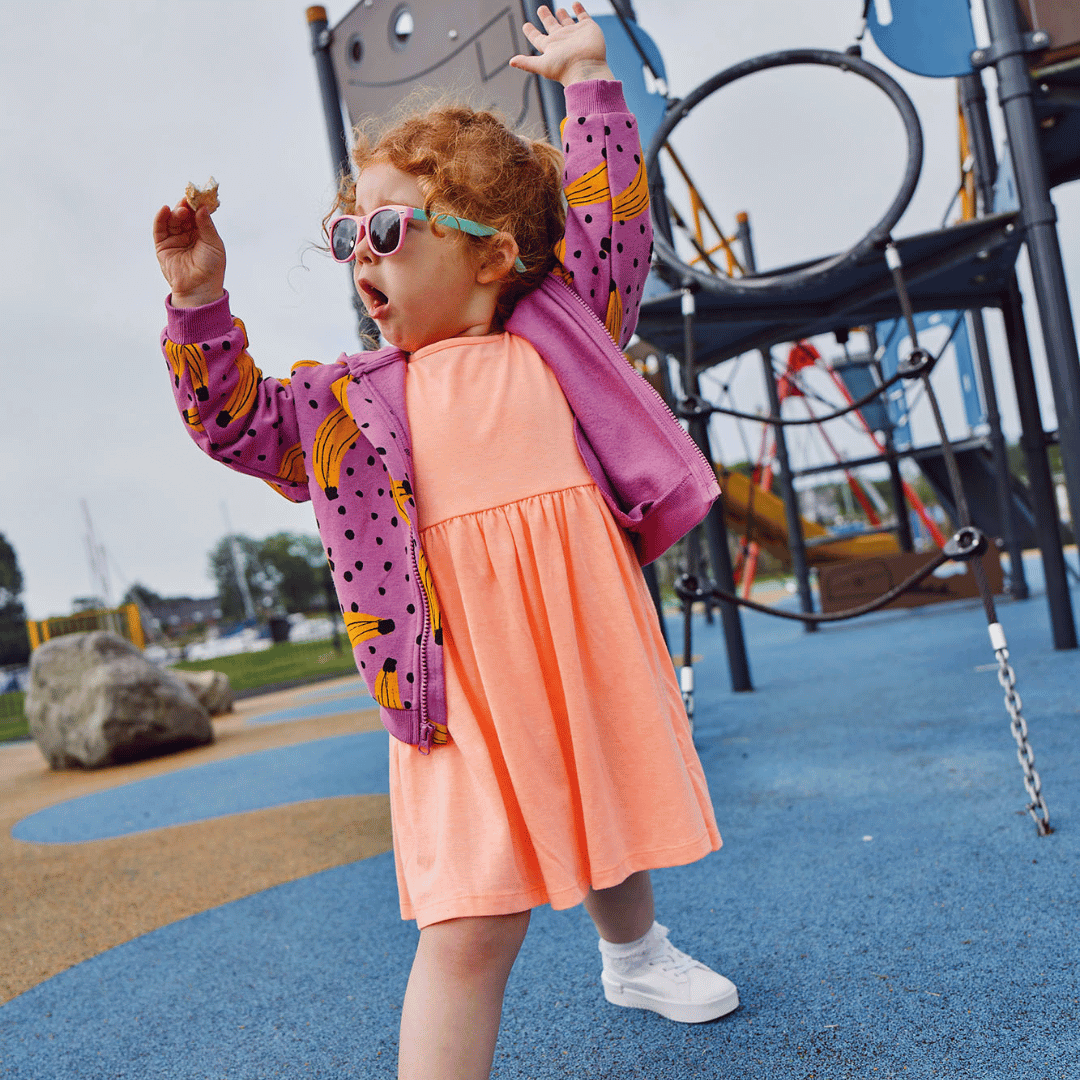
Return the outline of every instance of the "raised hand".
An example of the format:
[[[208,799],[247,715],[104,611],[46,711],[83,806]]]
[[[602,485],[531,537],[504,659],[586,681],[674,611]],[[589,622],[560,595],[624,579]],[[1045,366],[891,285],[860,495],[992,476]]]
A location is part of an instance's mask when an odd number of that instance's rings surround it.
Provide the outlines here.
[[[153,231],[156,252],[161,269],[172,290],[171,301],[174,307],[194,307],[217,301],[224,293],[224,279],[226,256],[224,245],[206,208],[194,211],[182,200],[174,207],[163,206],[155,216]]]
[[[546,6],[539,7],[537,13],[543,30],[528,22],[522,27],[525,35],[540,56],[517,55],[508,62],[513,66],[540,75],[566,86],[591,79],[603,79],[610,80],[614,78],[606,62],[606,48],[602,30],[590,17],[580,2],[572,5],[576,21],[565,9],[560,8],[554,13]]]

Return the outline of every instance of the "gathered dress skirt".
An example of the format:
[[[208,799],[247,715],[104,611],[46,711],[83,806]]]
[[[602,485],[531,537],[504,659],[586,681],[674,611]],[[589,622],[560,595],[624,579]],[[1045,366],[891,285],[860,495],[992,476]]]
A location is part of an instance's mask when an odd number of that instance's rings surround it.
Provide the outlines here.
[[[614,887],[635,871],[686,864],[720,847],[721,842],[674,673],[633,546],[611,515],[576,447],[574,419],[553,373],[526,340],[505,334],[444,340],[418,351],[408,361],[406,391],[420,535],[442,612],[449,740],[426,755],[391,738],[390,785],[396,865],[402,917],[426,925],[453,918],[516,913],[545,903],[561,909],[581,903],[590,888]]]

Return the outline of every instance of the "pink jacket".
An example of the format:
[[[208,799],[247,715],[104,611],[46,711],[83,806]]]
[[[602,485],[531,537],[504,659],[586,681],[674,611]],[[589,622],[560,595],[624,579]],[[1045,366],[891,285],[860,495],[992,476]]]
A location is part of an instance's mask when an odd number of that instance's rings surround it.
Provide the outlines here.
[[[447,739],[440,608],[415,525],[410,435],[405,402],[406,355],[394,347],[340,357],[334,364],[300,362],[287,379],[264,378],[250,356],[244,324],[230,315],[227,297],[199,309],[169,307],[163,342],[177,401],[193,439],[206,453],[235,469],[262,478],[293,502],[311,499],[355,657],[390,734],[425,751]],[[634,117],[627,112],[619,83],[597,81],[568,87],[565,128],[567,224],[558,252],[563,269],[519,302],[505,328],[529,340],[555,373],[575,416],[578,448],[617,522],[632,533],[642,564],[654,559],[702,520],[719,491],[712,468],[652,388],[631,368],[613,339],[624,345],[634,330],[651,247],[647,186]]]

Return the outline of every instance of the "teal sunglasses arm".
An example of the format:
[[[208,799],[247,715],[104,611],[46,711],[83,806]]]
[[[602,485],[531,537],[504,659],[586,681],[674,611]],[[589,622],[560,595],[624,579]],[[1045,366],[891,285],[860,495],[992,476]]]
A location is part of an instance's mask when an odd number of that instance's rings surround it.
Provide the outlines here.
[[[468,234],[480,237],[492,235],[500,230],[466,219],[447,214],[437,214],[436,218],[439,224],[445,225]],[[413,216],[421,220],[432,220],[422,209],[414,208]],[[519,256],[515,261],[514,268],[520,273],[524,273],[527,268]]]

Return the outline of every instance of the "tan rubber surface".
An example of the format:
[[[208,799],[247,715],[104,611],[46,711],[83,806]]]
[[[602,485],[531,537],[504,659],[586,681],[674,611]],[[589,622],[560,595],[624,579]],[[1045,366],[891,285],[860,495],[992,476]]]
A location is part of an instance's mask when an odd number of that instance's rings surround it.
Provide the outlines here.
[[[140,779],[227,758],[380,727],[377,709],[259,726],[245,726],[246,719],[297,705],[309,687],[238,701],[234,714],[214,720],[215,743],[152,760],[92,771],[51,771],[33,742],[0,749],[0,991],[0,1004],[71,966],[158,927],[270,887],[390,850],[391,842],[389,799],[382,794],[325,799],[285,805],[103,840],[74,844],[39,844],[13,840],[11,830],[19,820],[50,805]],[[335,683],[322,684],[329,705]],[[356,677],[341,680],[343,697]]]

